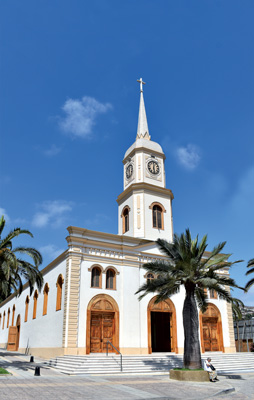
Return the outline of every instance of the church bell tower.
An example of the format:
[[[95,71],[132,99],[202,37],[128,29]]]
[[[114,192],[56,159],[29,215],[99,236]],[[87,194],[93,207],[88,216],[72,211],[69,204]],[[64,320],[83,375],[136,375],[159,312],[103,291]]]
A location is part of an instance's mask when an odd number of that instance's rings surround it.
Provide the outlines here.
[[[126,152],[123,161],[123,177],[124,191],[117,197],[118,207],[118,234],[147,239],[154,240],[161,238],[171,241],[173,237],[172,206],[173,194],[166,186],[164,164],[165,160],[165,156],[161,147],[158,143],[152,141],[149,133],[143,94],[143,87],[144,83],[140,77],[140,101],[136,141]]]

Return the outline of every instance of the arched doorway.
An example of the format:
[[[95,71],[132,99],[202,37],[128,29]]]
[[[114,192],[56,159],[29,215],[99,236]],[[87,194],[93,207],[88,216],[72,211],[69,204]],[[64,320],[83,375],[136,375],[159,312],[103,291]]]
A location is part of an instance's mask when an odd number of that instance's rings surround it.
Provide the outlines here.
[[[101,294],[96,296],[91,299],[88,305],[87,310],[86,354],[90,354],[90,352],[95,353],[101,353],[106,352],[107,341],[110,341],[119,351],[119,311],[118,306],[115,300],[110,296],[105,294]],[[109,344],[108,349],[110,352],[114,352],[115,350]]]
[[[155,304],[156,296],[149,301],[148,307],[148,351],[150,355],[153,352],[173,352],[178,353],[177,340],[176,313],[175,307],[172,301],[168,299],[157,304]]]
[[[224,351],[222,330],[221,315],[219,309],[213,304],[209,303],[208,307],[205,313],[200,313],[200,324],[201,346],[202,352],[211,351]]]
[[[17,319],[16,326],[9,326],[8,337],[7,347],[7,351],[17,351],[19,347],[20,329],[20,315],[18,315]]]

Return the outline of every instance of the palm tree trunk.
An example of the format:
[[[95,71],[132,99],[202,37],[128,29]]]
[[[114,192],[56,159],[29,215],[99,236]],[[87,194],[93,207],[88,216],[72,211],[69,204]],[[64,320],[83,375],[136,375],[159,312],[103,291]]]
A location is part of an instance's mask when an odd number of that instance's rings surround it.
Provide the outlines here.
[[[184,367],[186,368],[195,369],[202,368],[201,361],[201,357],[199,337],[199,323],[198,312],[196,303],[194,295],[194,287],[185,287],[186,291],[186,296],[184,301],[183,312],[184,338],[185,336],[184,345]]]

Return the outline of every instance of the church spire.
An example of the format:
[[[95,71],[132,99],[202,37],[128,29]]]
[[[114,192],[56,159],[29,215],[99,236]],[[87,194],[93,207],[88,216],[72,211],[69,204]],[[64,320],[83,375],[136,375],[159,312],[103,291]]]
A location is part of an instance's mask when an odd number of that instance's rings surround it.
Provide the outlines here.
[[[143,82],[142,78],[139,78],[141,79],[136,81],[140,83],[140,102],[139,111],[138,124],[136,140],[144,138],[145,139],[150,140],[150,137],[148,127],[147,119],[146,114],[144,101],[143,94],[143,84],[145,84],[145,82]]]

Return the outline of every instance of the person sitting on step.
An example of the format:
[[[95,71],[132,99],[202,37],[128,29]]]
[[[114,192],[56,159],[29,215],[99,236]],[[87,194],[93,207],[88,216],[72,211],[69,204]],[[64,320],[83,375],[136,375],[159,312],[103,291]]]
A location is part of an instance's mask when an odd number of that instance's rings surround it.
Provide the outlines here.
[[[219,380],[217,377],[217,372],[215,368],[211,363],[211,359],[209,356],[206,361],[205,359],[204,366],[204,370],[208,372],[209,373],[209,377],[211,382],[215,382]]]

